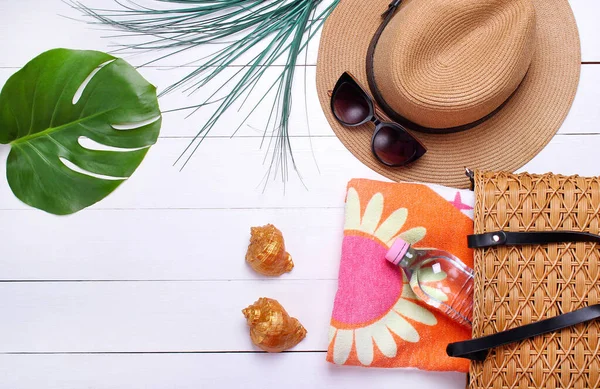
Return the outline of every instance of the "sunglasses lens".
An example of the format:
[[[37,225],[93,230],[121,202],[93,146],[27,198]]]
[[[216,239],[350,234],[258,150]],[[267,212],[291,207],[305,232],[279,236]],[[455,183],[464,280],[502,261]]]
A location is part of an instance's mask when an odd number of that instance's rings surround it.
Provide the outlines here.
[[[369,118],[370,110],[368,99],[361,90],[354,85],[347,82],[345,82],[339,86],[333,97],[333,110],[337,119],[346,124],[353,125],[361,123]]]
[[[377,156],[385,163],[391,166],[401,166],[413,161],[423,155],[425,150],[410,134],[394,126],[384,124],[376,134],[373,140],[373,149]]]

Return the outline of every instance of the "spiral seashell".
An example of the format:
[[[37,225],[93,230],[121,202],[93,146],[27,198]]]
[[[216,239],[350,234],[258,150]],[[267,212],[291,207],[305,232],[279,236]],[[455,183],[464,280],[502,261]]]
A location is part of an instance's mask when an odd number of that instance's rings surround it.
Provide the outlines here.
[[[257,272],[263,275],[270,276],[278,276],[284,273],[291,271],[294,265],[290,254],[285,251],[285,246],[282,233],[272,223],[262,227],[252,227],[250,244],[245,258],[247,263]]]
[[[250,336],[253,343],[264,351],[271,352],[280,352],[292,348],[305,338],[307,331],[297,319],[289,316],[288,314],[278,301],[268,298],[260,298],[259,300],[242,311],[250,328]]]

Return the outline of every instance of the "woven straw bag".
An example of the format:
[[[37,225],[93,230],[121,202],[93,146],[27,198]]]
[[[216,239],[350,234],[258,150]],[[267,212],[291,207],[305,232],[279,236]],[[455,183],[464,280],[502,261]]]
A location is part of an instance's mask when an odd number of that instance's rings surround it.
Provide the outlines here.
[[[600,259],[597,244],[580,242],[514,247],[498,247],[475,250],[474,310],[473,315],[473,337],[477,338],[569,312],[600,302]],[[550,174],[540,175],[478,172],[474,175],[476,197],[474,230],[478,234],[502,230],[515,232],[564,230],[588,232],[596,234],[600,233],[600,178],[570,177]],[[468,385],[470,389],[505,388],[600,388],[600,321],[596,320],[493,349],[484,361],[471,363]]]

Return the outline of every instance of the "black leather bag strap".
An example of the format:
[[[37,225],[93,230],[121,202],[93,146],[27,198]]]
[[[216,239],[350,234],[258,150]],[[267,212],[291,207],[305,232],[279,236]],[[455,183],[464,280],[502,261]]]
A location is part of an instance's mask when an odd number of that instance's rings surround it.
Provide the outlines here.
[[[595,304],[572,312],[518,327],[487,336],[470,340],[448,344],[446,351],[448,356],[464,358],[474,361],[481,361],[485,360],[489,350],[496,347],[520,341],[536,336],[555,331],[599,318],[600,318],[600,304]]]
[[[448,345],[446,351],[449,356],[464,358],[475,361],[484,361],[489,350],[496,347],[516,342],[600,318],[600,303],[554,317],[504,331],[491,335],[461,342],[452,343]],[[600,236],[588,233],[572,231],[526,232],[515,232],[497,231],[488,233],[468,236],[468,247],[473,248],[486,248],[500,246],[533,245],[567,242],[581,242],[600,243]]]
[[[572,231],[527,232],[514,232],[499,231],[467,236],[469,248],[486,248],[498,246],[531,245],[535,245],[552,243],[575,242],[581,242],[600,243],[600,236],[588,233]]]

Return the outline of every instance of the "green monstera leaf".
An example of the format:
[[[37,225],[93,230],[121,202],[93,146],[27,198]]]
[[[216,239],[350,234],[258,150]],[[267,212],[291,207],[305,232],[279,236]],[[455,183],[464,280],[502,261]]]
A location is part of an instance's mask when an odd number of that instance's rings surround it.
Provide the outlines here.
[[[135,171],[145,156],[150,146],[156,142],[160,130],[161,120],[155,87],[149,83],[130,65],[123,60],[101,52],[55,49],[37,56],[7,81],[0,94],[0,143],[10,144],[11,149],[8,157],[6,170],[8,182],[14,194],[25,203],[53,214],[71,214],[93,204],[107,196]]]

